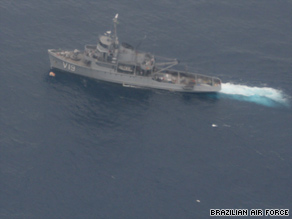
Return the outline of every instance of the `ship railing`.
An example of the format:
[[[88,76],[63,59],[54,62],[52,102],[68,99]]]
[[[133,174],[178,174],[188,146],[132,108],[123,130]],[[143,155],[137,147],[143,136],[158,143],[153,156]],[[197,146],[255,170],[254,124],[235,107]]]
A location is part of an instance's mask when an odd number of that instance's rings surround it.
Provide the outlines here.
[[[87,44],[86,46],[85,44],[85,50],[94,50],[98,47],[95,45],[91,45]]]
[[[98,60],[95,59],[95,63],[100,66],[103,67],[115,69],[116,68],[116,64],[115,63],[107,62],[102,61]]]
[[[188,89],[196,85],[218,86],[222,85],[221,84],[221,80],[220,79],[215,77],[198,74],[180,71],[172,70],[164,70],[156,69],[158,70],[153,73],[152,79],[161,82],[169,83],[180,84],[184,86],[184,88]]]
[[[60,49],[50,49],[49,51],[53,53],[64,52],[62,51],[66,51],[68,50]]]
[[[200,85],[217,86],[221,85],[221,80],[219,78],[212,76],[205,75],[201,74],[188,72],[184,71],[179,71],[180,75],[186,76],[187,79],[188,77],[193,84],[194,81],[196,85],[200,84]]]

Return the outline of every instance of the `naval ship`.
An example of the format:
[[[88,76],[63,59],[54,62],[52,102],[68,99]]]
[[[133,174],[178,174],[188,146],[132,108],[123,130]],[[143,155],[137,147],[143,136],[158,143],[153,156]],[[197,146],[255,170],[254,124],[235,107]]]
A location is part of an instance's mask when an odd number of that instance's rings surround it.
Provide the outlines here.
[[[120,84],[127,87],[160,89],[173,91],[194,93],[199,92],[217,92],[221,90],[221,81],[219,78],[193,73],[186,71],[181,71],[171,68],[178,64],[178,60],[156,56],[150,53],[139,51],[128,43],[120,43],[117,34],[118,13],[113,19],[113,31],[108,31],[99,37],[97,45],[85,45],[84,51],[74,50],[52,49],[48,50],[51,68],[60,70],[79,75],[99,80]]]

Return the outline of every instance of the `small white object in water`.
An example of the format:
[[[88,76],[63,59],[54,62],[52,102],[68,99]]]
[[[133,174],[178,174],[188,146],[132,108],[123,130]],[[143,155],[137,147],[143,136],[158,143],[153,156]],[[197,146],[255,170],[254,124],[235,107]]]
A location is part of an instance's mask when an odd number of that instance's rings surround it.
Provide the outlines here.
[[[201,200],[197,200],[195,201],[199,203],[200,201]]]
[[[218,125],[214,124],[212,124],[212,127],[218,127]]]

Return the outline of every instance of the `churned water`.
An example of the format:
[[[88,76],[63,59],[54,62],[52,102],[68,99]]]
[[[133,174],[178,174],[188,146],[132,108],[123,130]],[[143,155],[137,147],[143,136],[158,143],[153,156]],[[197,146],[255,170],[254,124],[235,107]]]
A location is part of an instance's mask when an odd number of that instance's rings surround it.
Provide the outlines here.
[[[269,87],[254,87],[243,85],[238,85],[230,83],[223,83],[221,93],[227,95],[227,97],[235,99],[242,101],[247,101],[268,106],[290,106],[290,98],[280,90]]]

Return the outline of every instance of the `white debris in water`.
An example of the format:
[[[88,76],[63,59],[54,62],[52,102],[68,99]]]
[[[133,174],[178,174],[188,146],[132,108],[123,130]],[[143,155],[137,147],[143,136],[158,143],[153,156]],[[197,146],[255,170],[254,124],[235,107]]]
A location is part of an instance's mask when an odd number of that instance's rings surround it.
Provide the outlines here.
[[[218,127],[218,125],[216,124],[212,124],[212,127]]]

